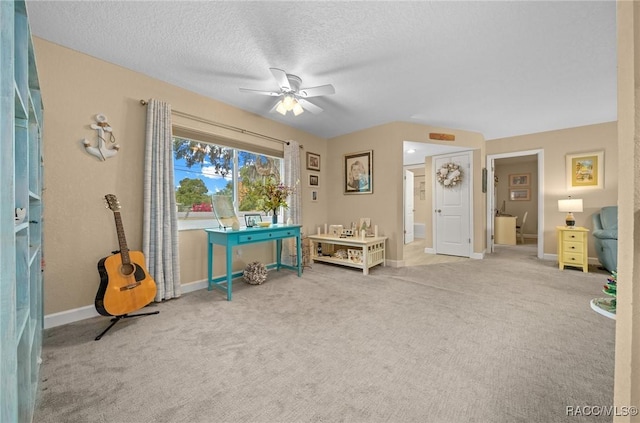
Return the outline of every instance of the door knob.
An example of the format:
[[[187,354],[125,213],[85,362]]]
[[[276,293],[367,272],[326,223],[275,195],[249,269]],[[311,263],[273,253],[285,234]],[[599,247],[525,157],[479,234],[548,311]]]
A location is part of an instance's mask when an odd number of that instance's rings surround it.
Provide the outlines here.
[[[435,211],[439,213],[441,213],[441,209],[436,209]]]

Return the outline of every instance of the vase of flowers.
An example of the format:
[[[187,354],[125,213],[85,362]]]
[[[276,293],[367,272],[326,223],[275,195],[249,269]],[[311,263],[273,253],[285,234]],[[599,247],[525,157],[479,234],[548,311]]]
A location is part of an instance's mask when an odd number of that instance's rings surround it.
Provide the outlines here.
[[[272,223],[276,224],[278,220],[278,209],[281,207],[288,208],[287,197],[294,192],[294,188],[287,186],[276,180],[273,176],[269,176],[260,181],[251,184],[247,189],[247,193],[257,199],[257,204],[258,208],[266,213],[272,213]]]

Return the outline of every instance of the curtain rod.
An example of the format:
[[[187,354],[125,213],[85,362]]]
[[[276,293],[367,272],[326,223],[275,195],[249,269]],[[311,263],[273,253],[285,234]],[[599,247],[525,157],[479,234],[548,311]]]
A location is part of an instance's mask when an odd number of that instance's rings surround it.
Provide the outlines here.
[[[262,134],[225,124],[213,121],[193,115],[175,110],[171,112],[177,115],[188,118],[219,127],[223,128],[265,139],[277,142],[288,145],[290,144],[290,142]],[[149,103],[143,99],[139,101],[142,106],[146,105]],[[301,144],[299,148],[304,148]]]

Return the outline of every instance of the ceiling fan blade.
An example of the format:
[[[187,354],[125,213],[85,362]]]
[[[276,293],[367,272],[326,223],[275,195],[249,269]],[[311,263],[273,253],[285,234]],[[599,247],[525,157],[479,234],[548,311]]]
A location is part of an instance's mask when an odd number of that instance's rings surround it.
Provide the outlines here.
[[[275,68],[270,68],[270,70],[277,82],[280,88],[287,91],[291,90],[290,84],[285,71]]]
[[[299,96],[306,98],[319,96],[330,95],[335,93],[335,88],[330,84],[314,87],[300,89],[298,93]]]
[[[243,88],[238,89],[242,92],[244,92],[256,94],[271,96],[280,96],[281,94],[282,93],[276,92],[260,90],[256,90]]]
[[[323,112],[323,109],[308,101],[302,98],[300,98],[297,100],[302,107],[306,110],[310,111],[311,113],[316,114]]]

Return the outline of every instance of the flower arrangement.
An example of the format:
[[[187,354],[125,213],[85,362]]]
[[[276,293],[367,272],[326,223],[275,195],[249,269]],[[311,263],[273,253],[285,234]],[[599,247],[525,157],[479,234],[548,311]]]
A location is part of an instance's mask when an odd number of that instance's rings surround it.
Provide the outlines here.
[[[439,183],[445,187],[453,187],[460,184],[462,181],[462,171],[459,165],[451,162],[443,165],[436,173],[437,179]]]
[[[257,204],[258,208],[266,213],[273,212],[274,215],[277,214],[277,209],[281,207],[288,208],[287,197],[295,191],[294,187],[287,186],[277,181],[274,177],[270,176],[259,182],[253,183],[249,190],[251,195],[257,199]]]

